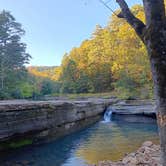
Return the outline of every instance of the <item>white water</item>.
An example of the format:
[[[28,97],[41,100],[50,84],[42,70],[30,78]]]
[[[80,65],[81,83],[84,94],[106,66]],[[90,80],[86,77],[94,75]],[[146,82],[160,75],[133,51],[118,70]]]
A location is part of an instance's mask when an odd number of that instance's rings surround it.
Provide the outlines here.
[[[104,121],[102,122],[108,123],[106,122],[111,122],[112,112],[112,108],[110,107],[108,107],[104,114]]]

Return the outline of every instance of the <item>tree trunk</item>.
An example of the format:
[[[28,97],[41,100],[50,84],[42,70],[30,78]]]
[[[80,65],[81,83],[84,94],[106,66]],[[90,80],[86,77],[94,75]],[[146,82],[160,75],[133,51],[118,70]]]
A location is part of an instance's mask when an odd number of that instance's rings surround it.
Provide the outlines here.
[[[4,88],[4,70],[2,62],[2,61],[1,59],[0,72],[0,81],[1,79],[0,84],[1,82],[0,89],[3,90]]]
[[[160,138],[161,154],[161,162],[163,166],[166,166],[166,138],[165,140],[166,132],[166,116],[165,109],[166,111],[166,107],[165,103],[164,105],[159,104],[157,105],[157,109],[158,115],[157,113],[158,117],[158,122],[159,130]]]
[[[4,88],[4,79],[2,75],[1,78],[1,87],[0,85],[1,88],[0,89],[3,90]]]
[[[165,46],[166,40],[166,36],[162,34],[165,34],[165,31],[163,26],[162,24],[163,29],[161,30],[160,26],[156,26],[151,33],[151,38],[148,38],[146,45],[147,47],[150,60],[151,68],[154,84],[155,89],[156,107],[157,117],[159,130],[161,149],[161,155],[162,165],[165,166],[166,166],[166,44]]]
[[[155,88],[156,108],[157,116],[159,131],[160,138],[161,150],[162,153],[161,156],[163,166],[166,166],[166,138],[165,140],[166,134],[166,59],[164,60],[158,60],[161,58],[157,58],[157,60],[155,56],[155,58],[151,58],[151,67],[153,75],[154,84]],[[165,66],[164,64],[162,65],[161,63],[165,63]]]
[[[165,9],[164,0],[143,0],[144,9],[145,13],[146,20],[146,24],[145,24],[140,20],[134,16],[132,12],[130,10],[125,0],[116,0],[116,1],[119,5],[121,9],[121,11],[118,16],[118,17],[126,19],[126,20],[133,28],[137,34],[146,46],[148,51],[151,67],[155,90],[156,106],[157,118],[158,122],[160,139],[161,149],[161,161],[163,166],[166,166],[166,22]]]

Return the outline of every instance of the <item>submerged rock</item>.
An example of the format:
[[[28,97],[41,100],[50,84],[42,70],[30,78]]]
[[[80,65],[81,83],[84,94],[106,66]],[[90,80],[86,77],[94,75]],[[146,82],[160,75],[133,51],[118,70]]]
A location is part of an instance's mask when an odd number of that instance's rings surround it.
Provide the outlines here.
[[[160,149],[159,145],[156,145],[151,142],[152,141],[147,141],[142,144],[142,145],[136,152],[132,153],[129,154],[125,156],[122,160],[117,162],[107,161],[102,161],[97,165],[95,166],[161,166],[160,159]]]

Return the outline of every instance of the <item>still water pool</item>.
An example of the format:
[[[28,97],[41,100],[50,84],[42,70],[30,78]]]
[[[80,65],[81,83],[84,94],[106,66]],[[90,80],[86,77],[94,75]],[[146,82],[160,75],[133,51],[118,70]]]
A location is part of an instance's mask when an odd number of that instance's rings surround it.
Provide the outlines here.
[[[53,142],[46,144],[38,146],[33,147],[29,147],[18,149],[4,157],[0,157],[0,165],[4,166],[8,164],[11,166],[17,163],[33,166],[85,166],[88,162],[88,164],[92,164],[102,160],[111,160],[116,161],[123,157],[125,153],[128,153],[136,150],[144,141],[149,140],[153,141],[154,143],[158,143],[157,125],[155,121],[148,118],[142,117],[137,117],[135,121],[134,117],[127,118],[117,117],[113,117],[111,122],[105,123],[101,121],[79,132],[75,133]]]

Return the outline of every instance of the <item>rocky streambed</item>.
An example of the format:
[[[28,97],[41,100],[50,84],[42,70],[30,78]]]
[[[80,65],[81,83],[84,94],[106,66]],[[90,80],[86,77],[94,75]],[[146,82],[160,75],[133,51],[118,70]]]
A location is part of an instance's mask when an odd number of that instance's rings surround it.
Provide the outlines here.
[[[136,151],[125,155],[124,158],[116,162],[108,161],[102,161],[97,164],[93,165],[87,165],[90,166],[161,166],[160,157],[160,146],[152,143],[151,141],[147,141],[142,144],[142,146]],[[130,100],[127,101],[121,101],[116,103],[110,107],[111,111],[115,115],[116,119],[120,118],[122,122],[123,121],[132,122],[137,122],[138,119],[140,121],[139,115],[144,123],[144,119],[142,118],[147,116],[151,118],[145,120],[147,121],[145,122],[155,120],[156,118],[155,105],[155,101],[139,100],[132,101]]]
[[[112,109],[112,113],[116,115],[123,115],[123,120],[125,120],[125,115],[143,115],[150,116],[155,119],[154,101],[135,100],[127,101],[120,101],[116,99],[108,99],[90,98],[92,99],[80,100],[63,100],[41,101],[29,101],[25,100],[5,101],[0,101],[0,150],[7,149],[11,147],[17,147],[28,144],[34,144],[55,139],[83,128],[99,120],[106,109],[109,107]],[[134,117],[130,120],[135,121],[138,119]]]
[[[83,128],[97,121],[101,118],[101,115],[109,105],[111,105],[117,100],[105,99],[89,99],[91,100],[75,101],[60,100],[52,101],[28,101],[24,100],[10,101],[1,101],[0,104],[0,150],[17,147],[28,144],[33,144],[58,138],[65,135],[75,131]]]
[[[98,166],[121,166],[148,165],[153,166],[152,162],[156,164],[160,164],[159,159],[160,151],[158,146],[151,143],[147,142],[133,154],[131,152],[136,150],[145,140],[151,140],[158,144],[158,138],[154,107],[154,102],[141,100],[133,101],[121,101],[114,99],[94,99],[78,100],[72,100],[36,101],[38,102],[24,100],[12,101],[0,101],[0,157],[1,155],[0,165],[12,166],[16,164],[25,165],[43,166],[50,165],[61,165],[66,164],[67,166],[92,164],[104,160],[113,160],[106,162],[100,162]],[[112,120],[108,122],[103,121],[102,116],[106,110],[111,110],[113,114],[112,116]],[[49,143],[37,146],[28,146],[24,148],[18,148],[11,151],[3,151],[6,149],[19,147],[25,145],[43,143],[52,140],[56,140]],[[129,153],[121,160],[117,162],[111,162],[121,159],[125,153]],[[70,133],[69,135],[57,140],[56,139]],[[75,132],[75,131],[85,128],[87,129]],[[94,122],[94,125],[87,127]]]
[[[140,148],[135,152],[128,154],[121,160],[117,162],[107,161],[105,161],[99,162],[98,166],[157,166],[161,166],[160,157],[160,149],[159,145],[156,145],[151,142],[152,141],[146,141],[148,142],[144,142]],[[98,165],[88,165],[91,166],[96,166]]]

